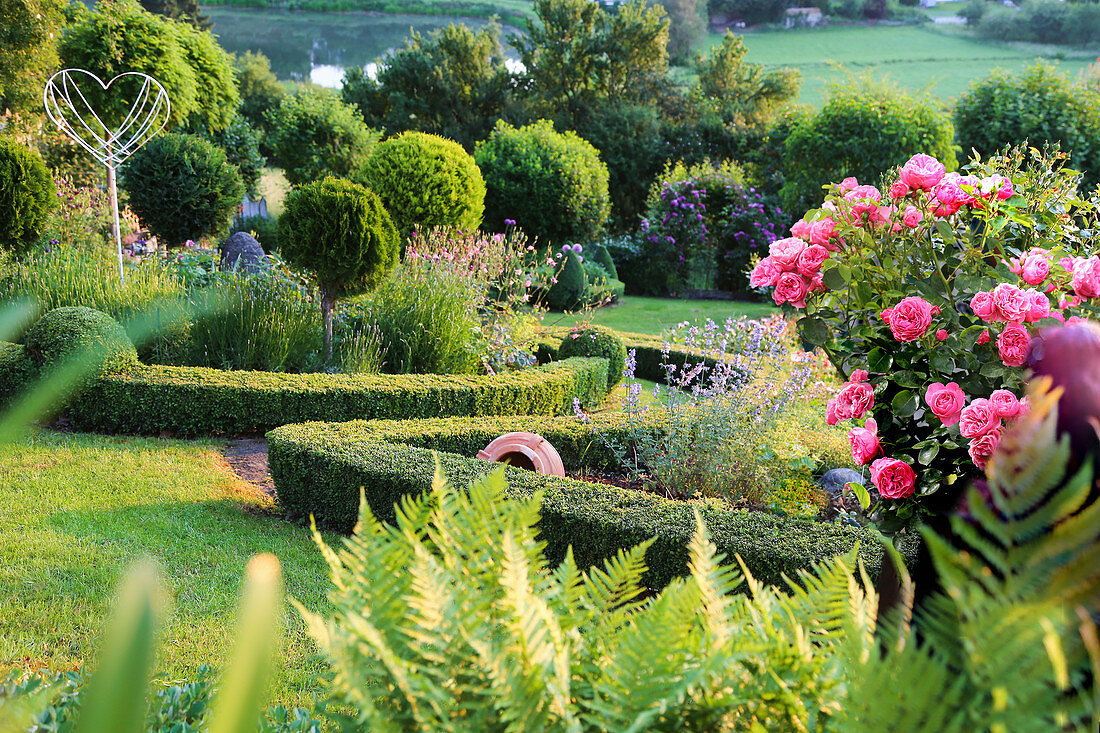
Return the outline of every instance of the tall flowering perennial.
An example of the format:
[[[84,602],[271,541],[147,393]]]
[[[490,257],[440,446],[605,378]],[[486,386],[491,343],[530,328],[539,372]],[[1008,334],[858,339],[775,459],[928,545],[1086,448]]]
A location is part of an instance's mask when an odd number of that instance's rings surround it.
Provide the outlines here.
[[[820,209],[810,211],[792,227],[791,237],[777,241],[749,275],[752,285],[771,288],[775,303],[800,311],[799,330],[804,340],[822,347],[845,383],[825,408],[829,424],[857,421],[848,434],[854,461],[867,468],[880,499],[872,515],[891,532],[955,505],[958,492],[984,466],[1007,426],[1028,408],[1018,397],[1032,340],[1041,329],[1090,317],[1100,306],[1100,258],[1095,253],[1099,202],[1077,195],[1078,174],[1062,167],[1064,155],[1029,156],[1018,150],[988,161],[972,160],[960,174],[927,155],[916,155],[874,187],[850,178],[832,187]]]

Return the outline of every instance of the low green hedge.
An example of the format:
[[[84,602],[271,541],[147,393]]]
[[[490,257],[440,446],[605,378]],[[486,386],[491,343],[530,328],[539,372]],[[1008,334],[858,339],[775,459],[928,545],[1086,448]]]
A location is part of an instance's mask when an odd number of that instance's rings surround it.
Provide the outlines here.
[[[191,367],[142,366],[126,373],[106,375],[92,381],[68,407],[74,428],[104,432],[150,434],[168,432],[183,436],[237,434],[264,431],[280,425],[307,421],[524,414],[558,414],[572,410],[574,397],[590,408],[600,403],[606,384],[607,361],[603,359],[571,359],[527,370],[489,376],[293,374],[221,370]]]
[[[603,467],[615,464],[615,458],[592,433],[592,426],[568,417],[533,416],[399,421],[363,421],[286,425],[268,433],[269,461],[280,503],[294,517],[314,516],[321,525],[349,533],[356,522],[360,486],[373,512],[391,522],[395,517],[394,506],[404,496],[421,492],[430,486],[437,459],[447,479],[461,486],[492,469],[494,465],[471,457],[499,434],[523,429],[542,435],[555,446],[569,471],[580,466]],[[685,548],[694,528],[693,509],[699,509],[720,551],[732,562],[734,553],[740,555],[757,578],[768,583],[781,583],[783,578],[824,559],[847,551],[859,541],[861,557],[874,577],[883,552],[871,535],[862,529],[732,509],[715,502],[684,502],[606,485],[544,476],[508,466],[505,472],[512,492],[519,497],[542,491],[543,503],[540,530],[552,561],[560,560],[570,545],[579,564],[591,565],[649,538],[656,538],[647,555],[649,587],[658,588],[685,571],[687,558]],[[622,416],[595,415],[592,423],[602,431],[623,431]]]
[[[666,343],[660,337],[628,332],[614,332],[624,341],[627,351],[635,351],[635,378],[663,383],[667,382],[667,371],[664,365],[676,366],[678,372],[686,365],[694,366],[702,362],[711,368],[717,365],[718,359],[698,352],[681,348],[667,348]],[[553,363],[558,357],[558,350],[565,332],[546,336],[537,344],[536,357],[541,364]]]
[[[16,396],[21,393],[33,373],[32,364],[22,345],[0,341],[0,408],[9,405]]]

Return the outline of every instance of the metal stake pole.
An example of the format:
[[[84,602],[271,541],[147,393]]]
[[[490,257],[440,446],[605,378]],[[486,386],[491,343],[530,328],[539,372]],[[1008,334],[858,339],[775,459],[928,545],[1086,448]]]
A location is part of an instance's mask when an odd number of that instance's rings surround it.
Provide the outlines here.
[[[108,185],[110,192],[113,217],[113,232],[115,237],[117,253],[120,283],[124,288],[125,282],[123,263],[123,256],[117,195],[116,169],[112,166],[108,166]]]

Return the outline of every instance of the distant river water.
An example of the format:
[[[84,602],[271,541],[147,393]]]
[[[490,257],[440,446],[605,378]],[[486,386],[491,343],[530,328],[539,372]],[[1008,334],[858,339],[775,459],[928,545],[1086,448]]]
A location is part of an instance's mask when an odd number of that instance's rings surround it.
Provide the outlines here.
[[[344,71],[348,67],[364,67],[372,76],[376,69],[376,59],[402,46],[412,30],[425,34],[453,23],[466,25],[476,30],[488,24],[484,19],[417,15],[397,15],[357,12],[317,12],[221,7],[203,7],[214,23],[213,31],[225,50],[240,53],[247,51],[261,52],[270,59],[273,71],[281,79],[308,80],[325,87],[339,88]],[[504,26],[502,30],[502,44],[512,34],[519,33],[515,28]],[[508,63],[513,69],[522,67],[512,51]]]

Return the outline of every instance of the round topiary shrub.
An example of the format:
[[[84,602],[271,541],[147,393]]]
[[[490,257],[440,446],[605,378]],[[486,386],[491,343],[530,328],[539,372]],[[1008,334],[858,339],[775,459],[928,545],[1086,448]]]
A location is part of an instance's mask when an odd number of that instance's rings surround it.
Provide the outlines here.
[[[484,224],[491,231],[504,231],[508,219],[544,245],[594,239],[601,231],[609,215],[608,169],[593,146],[572,132],[557,133],[549,121],[542,120],[518,129],[500,121],[488,139],[477,145],[475,159],[485,179],[487,187]]]
[[[613,330],[599,326],[586,326],[574,330],[567,334],[558,350],[559,359],[574,357],[600,357],[608,360],[608,375],[607,392],[611,391],[622,379],[627,355],[627,350],[624,342]]]
[[[122,185],[129,197],[129,206],[164,246],[178,246],[186,241],[224,234],[231,217],[241,204],[245,189],[237,167],[228,162],[225,151],[210,142],[193,135],[168,134],[153,139],[134,154],[124,169]]]
[[[324,326],[326,360],[331,356],[333,306],[338,298],[363,292],[375,287],[396,264],[399,256],[400,242],[396,228],[377,195],[352,181],[329,177],[294,190],[287,197],[283,214],[279,217],[279,241],[284,259],[289,263],[313,272],[321,292],[321,304]]]
[[[458,143],[439,136],[420,132],[406,132],[376,145],[357,179],[378,195],[400,233],[406,237],[416,224],[423,228],[450,227],[466,230],[475,230],[480,226],[484,210],[486,186],[480,170],[472,157]]]
[[[24,335],[24,346],[29,357],[38,367],[52,367],[61,365],[70,359],[89,359],[95,364],[97,372],[114,372],[132,368],[138,364],[138,356],[134,345],[120,324],[106,313],[84,306],[73,306],[54,309],[42,316]]]
[[[52,177],[38,153],[10,139],[0,138],[0,246],[16,252],[24,251],[36,242],[43,232],[51,214],[57,207],[57,190]]]

